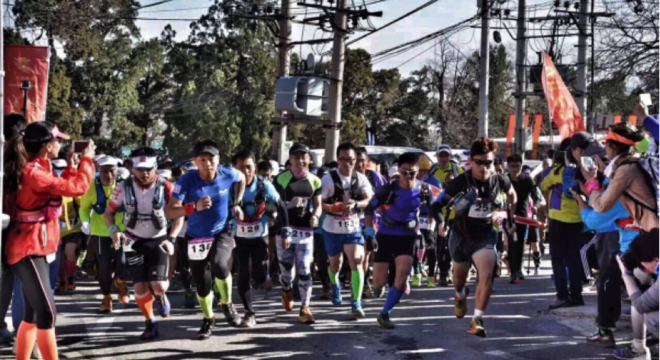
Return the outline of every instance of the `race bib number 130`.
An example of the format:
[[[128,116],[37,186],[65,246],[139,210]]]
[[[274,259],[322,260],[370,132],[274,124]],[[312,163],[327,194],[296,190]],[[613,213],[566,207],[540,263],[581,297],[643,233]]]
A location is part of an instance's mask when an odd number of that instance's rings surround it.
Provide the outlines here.
[[[213,236],[208,238],[202,238],[192,239],[188,240],[188,256],[190,260],[198,260],[196,261],[206,260],[211,249],[214,240]]]

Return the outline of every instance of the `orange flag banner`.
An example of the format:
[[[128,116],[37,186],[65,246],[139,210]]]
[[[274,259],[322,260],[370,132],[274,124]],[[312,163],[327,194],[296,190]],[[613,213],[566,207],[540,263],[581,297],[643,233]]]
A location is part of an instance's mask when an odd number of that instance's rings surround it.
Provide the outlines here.
[[[586,130],[582,117],[574,100],[556,68],[552,60],[548,54],[544,52],[544,57],[542,77],[543,89],[548,102],[550,113],[557,127],[562,140],[578,132]]]
[[[634,115],[629,115],[628,120],[628,122],[635,126],[637,125],[637,117]]]
[[[515,131],[515,116],[514,114],[510,114],[509,118],[509,122],[507,131],[506,146],[505,152],[506,156],[507,157],[513,153],[513,142]]]
[[[49,48],[41,46],[13,45],[6,45],[4,48],[4,67],[6,71],[4,81],[4,110],[5,114],[15,112],[20,113],[24,113],[24,109],[25,94],[21,86],[29,81],[30,86],[27,92],[27,119],[28,123],[45,120],[48,83],[49,63]]]
[[[542,124],[543,119],[542,114],[536,114],[534,123],[533,140],[532,159],[536,160],[539,159],[538,149]]]
[[[615,115],[614,114],[613,123],[616,123],[614,124],[621,122],[622,116],[619,114]]]

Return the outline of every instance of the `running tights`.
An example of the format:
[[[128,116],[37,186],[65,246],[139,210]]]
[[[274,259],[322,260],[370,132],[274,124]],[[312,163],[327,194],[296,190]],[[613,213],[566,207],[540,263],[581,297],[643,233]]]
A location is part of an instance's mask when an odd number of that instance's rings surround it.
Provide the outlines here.
[[[52,290],[49,279],[49,265],[46,260],[45,256],[31,256],[22,259],[17,263],[11,266],[13,274],[19,279],[22,286],[24,305],[24,312],[23,321],[30,324],[36,324],[38,329],[45,330],[54,328],[56,315],[55,304]]]
[[[209,295],[213,288],[213,277],[224,281],[231,275],[228,264],[232,256],[232,252],[234,247],[234,240],[230,233],[224,232],[215,236],[215,240],[211,248],[206,260],[190,260],[190,267],[192,275],[196,283],[197,291],[198,296],[204,298]]]
[[[101,291],[104,296],[110,295],[112,289],[113,273],[118,277],[123,279],[123,271],[125,267],[125,258],[124,253],[121,249],[117,250],[113,247],[111,238],[107,237],[92,236],[91,238],[98,265],[98,279]]]
[[[236,247],[233,252],[238,263],[238,283],[237,285],[239,294],[247,314],[255,314],[254,310],[252,306],[252,287],[250,281],[251,277],[258,284],[265,283],[268,264],[268,239],[264,238],[248,239],[236,238]]]

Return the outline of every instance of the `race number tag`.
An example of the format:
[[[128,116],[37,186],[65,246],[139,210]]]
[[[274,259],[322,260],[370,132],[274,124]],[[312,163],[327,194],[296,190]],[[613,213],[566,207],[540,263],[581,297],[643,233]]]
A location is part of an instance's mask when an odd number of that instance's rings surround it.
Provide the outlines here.
[[[236,235],[241,238],[255,238],[262,237],[264,232],[264,228],[261,221],[250,223],[237,222]]]
[[[435,226],[435,220],[431,218],[425,217],[419,217],[419,227],[420,229],[433,231]]]
[[[135,244],[136,240],[132,239],[127,236],[125,236],[125,239],[122,247],[124,252],[134,252],[133,245]]]
[[[355,215],[347,217],[343,217],[328,215],[324,222],[324,230],[331,233],[336,234],[350,234],[357,233],[361,231],[360,223],[360,219]]]
[[[215,239],[211,237],[206,238],[188,239],[188,256],[190,260],[198,260],[196,261],[206,260],[210,251],[212,245]]]
[[[50,264],[56,260],[57,254],[55,253],[50,254],[46,255],[46,260],[48,264]]]
[[[291,237],[291,242],[294,244],[305,244],[313,242],[313,229],[309,228],[292,228]]]
[[[480,199],[478,199],[475,203],[470,206],[469,210],[468,217],[478,219],[487,219],[492,218],[493,214],[493,210],[491,202],[486,202]]]

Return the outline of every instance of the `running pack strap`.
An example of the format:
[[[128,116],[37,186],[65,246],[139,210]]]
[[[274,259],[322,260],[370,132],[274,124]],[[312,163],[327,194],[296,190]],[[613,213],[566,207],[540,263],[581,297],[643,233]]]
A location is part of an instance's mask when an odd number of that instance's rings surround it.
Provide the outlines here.
[[[342,182],[337,170],[329,172],[334,184],[334,193],[332,197],[326,199],[326,203],[331,204],[338,202],[343,202],[344,190]],[[353,172],[350,180],[349,197],[354,200],[362,200],[361,194],[359,190],[359,185],[357,172]]]
[[[138,204],[134,189],[133,177],[129,177],[124,183],[125,191],[125,206],[126,210],[125,217],[125,225],[130,229],[134,229],[138,219],[139,215],[149,215],[156,229],[161,229],[167,225],[164,216],[164,208],[165,180],[159,176],[157,180],[156,187],[152,201],[152,214],[139,214],[138,208]]]
[[[96,199],[96,203],[92,207],[95,213],[101,215],[105,213],[106,203],[106,198],[105,193],[103,189],[101,181],[99,177],[95,177],[95,181]]]

